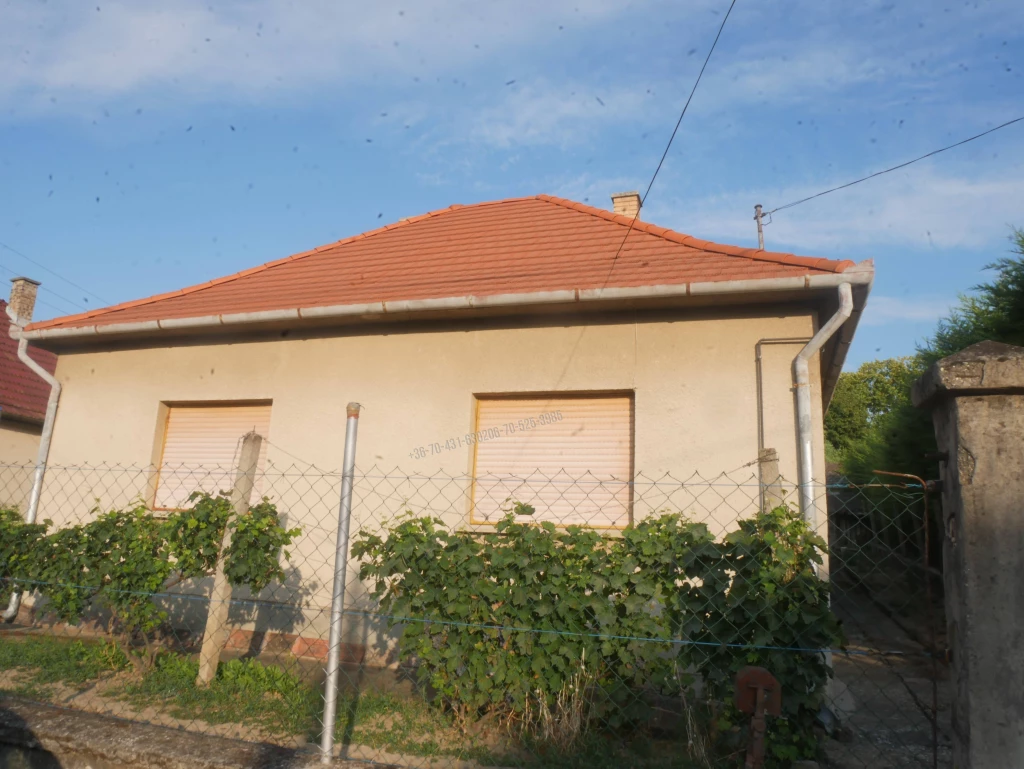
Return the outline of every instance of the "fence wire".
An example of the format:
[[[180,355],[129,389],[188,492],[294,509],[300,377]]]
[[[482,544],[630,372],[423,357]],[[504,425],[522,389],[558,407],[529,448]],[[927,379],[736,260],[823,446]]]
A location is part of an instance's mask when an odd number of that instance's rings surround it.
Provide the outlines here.
[[[928,544],[923,488],[882,478],[856,485],[838,477],[820,485],[810,527],[797,514],[795,486],[784,481],[769,506],[755,466],[711,478],[638,473],[626,480],[568,471],[476,477],[371,466],[355,470],[335,744],[338,757],[403,766],[732,767],[744,765],[751,719],[734,706],[734,677],[748,664],[767,668],[782,684],[782,716],[768,718],[766,767],[785,767],[802,758],[837,767],[928,767],[949,765],[941,580]],[[6,695],[184,730],[311,750],[321,737],[341,475],[298,463],[261,469],[249,511],[234,519],[228,496],[233,467],[47,467],[35,528],[24,525],[34,467],[0,464],[0,600],[22,595],[16,616],[0,627],[0,690]],[[218,567],[233,585],[225,625],[212,628],[211,592]],[[215,631],[222,631],[215,676],[202,681],[200,659]],[[231,546],[220,552],[226,524]]]

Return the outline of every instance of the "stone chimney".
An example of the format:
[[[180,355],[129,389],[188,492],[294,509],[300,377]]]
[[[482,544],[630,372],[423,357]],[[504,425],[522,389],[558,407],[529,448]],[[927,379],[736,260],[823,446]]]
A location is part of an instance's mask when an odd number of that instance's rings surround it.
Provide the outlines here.
[[[613,206],[613,212],[631,218],[637,217],[641,207],[641,199],[638,191],[631,191],[627,192],[615,193],[611,195]]]
[[[25,277],[16,277],[11,280],[12,287],[8,304],[12,312],[22,321],[27,322],[31,320],[34,310],[39,282]]]

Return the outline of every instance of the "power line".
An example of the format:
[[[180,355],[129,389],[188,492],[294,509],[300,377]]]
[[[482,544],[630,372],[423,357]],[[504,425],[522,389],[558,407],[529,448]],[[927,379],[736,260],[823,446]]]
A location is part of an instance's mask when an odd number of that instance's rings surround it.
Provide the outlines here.
[[[45,286],[38,287],[53,297],[54,297],[65,302],[72,307],[74,312],[77,312],[80,308],[88,309],[81,303],[67,298],[55,292],[51,289]],[[18,275],[18,272],[0,263],[0,268],[14,275]],[[56,308],[60,312],[67,313],[67,310]]]
[[[925,159],[975,140],[1001,129],[1024,120],[1024,116],[1021,116],[978,134],[900,164],[855,180],[778,207],[764,213],[765,216],[809,201],[822,196],[854,185],[893,171],[898,170]]]
[[[732,0],[719,28],[712,44],[671,134],[669,140],[642,198],[640,204],[612,261],[612,270],[633,228],[641,210],[662,167],[676,136],[682,121],[690,104],[731,13],[737,1]]]
[[[651,190],[677,134],[678,130],[720,38],[723,30],[737,1],[731,0],[730,5],[718,29],[717,33],[671,134],[669,140],[629,226],[610,264],[608,273],[601,287],[606,287],[611,279],[617,260],[638,218],[640,212]],[[566,364],[556,383],[556,389],[560,386],[574,357],[586,330],[586,326],[581,331],[566,359]]]
[[[67,279],[29,256],[5,243],[0,242],[1,247],[23,258],[61,280],[93,297],[105,305],[111,303],[91,291]]]
[[[60,315],[67,314],[67,311],[50,303],[44,299],[39,298],[41,299],[37,299],[37,303],[50,308],[56,312]]]

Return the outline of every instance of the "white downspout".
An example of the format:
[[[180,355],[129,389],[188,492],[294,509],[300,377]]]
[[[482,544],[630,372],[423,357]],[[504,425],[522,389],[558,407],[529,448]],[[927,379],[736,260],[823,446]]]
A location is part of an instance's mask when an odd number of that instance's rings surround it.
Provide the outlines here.
[[[30,357],[27,353],[28,340],[24,336],[25,321],[16,316],[8,305],[6,312],[18,330],[16,335],[13,327],[10,332],[11,337],[19,340],[16,356],[31,370],[49,384],[51,389],[44,420],[36,462],[32,487],[25,519],[28,524],[35,523],[58,404],[61,392],[61,386],[57,379]],[[8,607],[2,616],[4,623],[15,620],[20,607],[21,593],[15,592],[11,597]]]
[[[834,334],[852,314],[853,304],[851,284],[842,282],[838,287],[839,307],[835,314],[826,322],[800,351],[793,361],[793,373],[796,392],[799,449],[798,456],[799,501],[801,516],[816,529],[817,519],[814,496],[814,467],[812,407],[809,368],[809,361]]]

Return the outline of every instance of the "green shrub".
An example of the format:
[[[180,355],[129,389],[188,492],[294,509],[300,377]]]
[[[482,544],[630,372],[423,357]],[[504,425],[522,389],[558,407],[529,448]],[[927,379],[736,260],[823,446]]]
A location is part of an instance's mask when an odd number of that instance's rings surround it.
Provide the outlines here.
[[[491,708],[523,716],[536,697],[553,707],[558,693],[586,659],[601,667],[593,673],[605,692],[644,678],[643,669],[655,655],[654,643],[603,641],[598,635],[647,637],[661,630],[647,606],[658,594],[642,598],[636,592],[626,600],[616,598],[627,578],[612,566],[612,550],[599,534],[576,527],[561,532],[548,522],[538,526],[517,523],[512,514],[498,524],[495,532],[479,538],[467,532],[450,532],[440,520],[428,518],[402,520],[383,538],[363,532],[355,537],[353,557],[363,559],[361,578],[373,581],[382,612],[393,616],[392,624],[402,624],[405,617],[431,620],[406,622],[400,645],[403,657],[420,659],[419,675],[464,717]],[[605,708],[604,714],[611,719],[619,716]]]
[[[834,648],[843,642],[840,625],[829,607],[828,584],[815,574],[827,544],[799,517],[783,506],[740,522],[738,529],[726,536],[721,549],[725,569],[732,575],[730,587],[716,598],[714,611],[708,615],[707,635],[721,645],[699,647],[697,664],[713,703],[721,703],[714,728],[728,738],[727,727],[749,723],[749,716],[737,714],[730,704],[736,674],[743,666],[754,665],[768,669],[779,681],[783,690],[781,718],[768,720],[766,763],[768,767],[785,767],[795,760],[818,758],[817,714],[825,696],[825,686],[832,673],[824,655],[814,650]],[[733,741],[737,746],[745,743],[745,737]]]
[[[301,531],[282,528],[276,507],[265,499],[253,506],[247,516],[231,519],[232,507],[229,498],[197,492],[189,497],[190,507],[160,519],[141,504],[127,510],[95,511],[91,521],[52,530],[52,521],[28,525],[15,510],[0,509],[0,571],[4,594],[20,589],[35,590],[46,599],[45,609],[61,621],[74,625],[92,607],[109,610],[110,628],[129,660],[141,668],[151,666],[155,658],[153,636],[168,617],[154,600],[155,595],[184,580],[211,575],[216,565],[226,524],[233,529],[232,540],[223,560],[229,584],[247,586],[255,592],[284,577],[280,557],[290,558],[286,548]],[[141,655],[135,651],[140,643],[145,651]]]
[[[405,661],[417,661],[420,680],[464,718],[491,713],[538,728],[537,715],[557,709],[582,669],[591,682],[585,717],[610,729],[638,723],[650,715],[642,692],[654,688],[665,694],[694,693],[696,681],[702,682],[708,712],[714,715],[708,730],[725,750],[738,720],[730,710],[734,674],[746,664],[763,664],[779,678],[784,690],[785,712],[768,733],[769,755],[779,767],[792,757],[813,757],[817,748],[813,723],[830,671],[820,650],[840,643],[839,624],[827,606],[827,585],[814,574],[825,543],[784,506],[741,522],[738,530],[717,543],[705,527],[674,514],[647,519],[616,538],[578,527],[518,523],[512,514],[497,524],[494,533],[450,532],[440,519],[407,517],[398,520],[383,536],[359,531],[352,551],[392,627],[401,626],[400,653]]]

